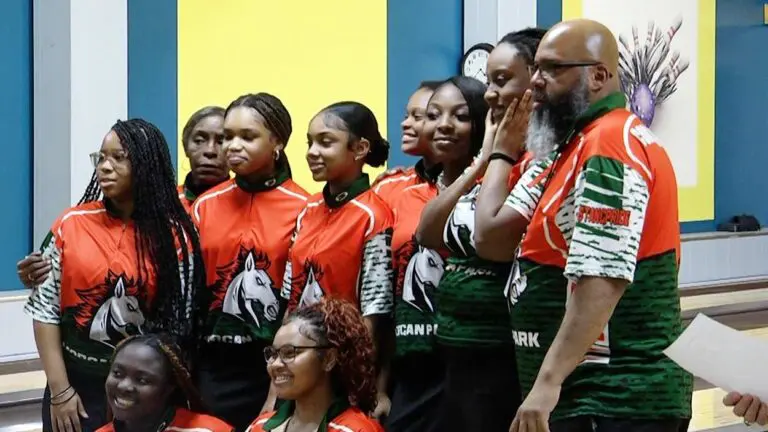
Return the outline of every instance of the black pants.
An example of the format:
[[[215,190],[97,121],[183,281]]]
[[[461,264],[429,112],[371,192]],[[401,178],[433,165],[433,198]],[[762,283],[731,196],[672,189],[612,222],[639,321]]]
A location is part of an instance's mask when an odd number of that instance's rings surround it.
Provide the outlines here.
[[[253,342],[241,345],[218,343],[207,344],[203,349],[196,374],[196,383],[203,399],[213,415],[229,423],[239,431],[244,431],[259,414],[268,394],[270,383],[263,354],[264,342]]]
[[[689,420],[677,419],[655,420],[646,420],[620,419],[582,416],[561,420],[550,424],[550,432],[683,432],[687,431]]]
[[[92,375],[88,375],[68,370],[67,374],[70,383],[77,392],[89,417],[80,419],[81,428],[83,432],[92,432],[96,430],[107,423],[107,407],[104,384],[105,378]],[[49,387],[46,386],[42,403],[42,416],[43,432],[53,432],[51,420],[51,396]]]
[[[430,354],[414,354],[394,361],[392,369],[391,411],[385,422],[387,432],[441,432],[440,412],[445,380],[445,367],[439,353]]]
[[[486,432],[508,432],[521,401],[521,393],[518,379],[514,347],[510,345],[485,348],[465,348],[443,347],[443,357],[446,363],[446,372],[445,393],[441,409],[442,431],[451,432],[481,431]]]

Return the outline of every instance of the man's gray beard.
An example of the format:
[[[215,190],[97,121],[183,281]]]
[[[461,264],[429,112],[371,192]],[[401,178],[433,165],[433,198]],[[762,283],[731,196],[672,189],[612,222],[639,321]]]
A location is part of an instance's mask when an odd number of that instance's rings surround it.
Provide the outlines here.
[[[556,104],[546,103],[531,113],[527,132],[526,149],[533,154],[536,160],[542,160],[549,156],[556,148],[559,143],[566,139],[568,134],[573,126],[574,121],[589,108],[589,91],[586,77],[584,73],[578,87],[568,94],[563,102]]]

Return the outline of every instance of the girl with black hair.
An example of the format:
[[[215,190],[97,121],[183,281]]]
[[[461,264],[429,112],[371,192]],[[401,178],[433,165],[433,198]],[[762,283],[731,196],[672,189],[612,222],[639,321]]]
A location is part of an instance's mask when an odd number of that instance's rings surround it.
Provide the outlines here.
[[[291,171],[284,151],[293,129],[289,112],[278,98],[268,93],[245,94],[234,100],[225,112],[223,152],[236,177],[215,187],[197,199],[191,212],[200,233],[207,278],[206,318],[203,349],[197,372],[198,387],[213,413],[243,431],[260,410],[271,409],[275,401],[267,396],[270,386],[261,350],[271,342],[283,316],[284,302],[280,302],[280,289],[297,216],[306,203],[307,193],[291,179]]]
[[[406,115],[401,124],[402,131],[401,148],[405,154],[421,158],[413,167],[405,168],[395,168],[378,177],[371,187],[390,207],[402,191],[411,186],[435,180],[441,169],[439,165],[434,164],[431,159],[431,151],[428,137],[421,133],[428,102],[435,90],[441,83],[440,81],[423,81],[409,99],[406,108]]]
[[[233,432],[233,428],[221,420],[205,414],[204,405],[192,382],[190,373],[180,349],[168,334],[149,334],[126,338],[118,344],[111,359],[109,372],[105,384],[106,397],[112,420],[96,432],[155,432],[189,430],[201,432]]]
[[[442,403],[441,416],[445,430],[507,430],[521,401],[513,338],[509,321],[509,311],[503,298],[510,276],[514,255],[502,260],[488,260],[480,257],[477,250],[475,221],[478,196],[489,161],[498,159],[514,166],[493,181],[514,185],[527,167],[527,159],[522,159],[519,149],[509,154],[495,152],[494,142],[500,122],[513,99],[512,93],[525,91],[530,74],[530,68],[525,56],[531,61],[542,32],[523,30],[524,36],[509,35],[502,39],[496,55],[503,53],[513,56],[489,61],[489,78],[492,82],[484,95],[491,108],[483,117],[473,116],[472,128],[475,146],[483,145],[479,156],[470,167],[424,209],[416,236],[425,247],[439,248],[446,247],[450,252],[436,295],[437,340],[446,363],[445,395]],[[438,155],[450,143],[451,129],[441,122],[433,123],[428,110],[428,120],[424,130],[434,129],[433,144]],[[437,91],[430,104],[437,101]],[[446,177],[452,171],[445,169]],[[514,61],[519,54],[521,61]]]
[[[189,212],[195,199],[205,191],[229,178],[228,172],[221,148],[223,136],[223,129],[224,109],[216,106],[208,106],[200,109],[191,115],[183,129],[182,140],[185,154],[189,161],[191,170],[182,184],[178,186],[178,194],[182,204]],[[31,253],[17,263],[17,274],[22,284],[30,289],[39,285],[44,281],[51,269],[51,262],[43,259],[40,250]],[[86,192],[78,204],[85,204],[84,198],[92,197],[95,189]],[[89,186],[93,187],[97,186],[95,171]]]
[[[278,396],[285,401],[275,412],[265,413],[253,422],[248,432],[273,432],[316,431],[341,432],[349,431],[362,432],[383,432],[381,426],[366,415],[374,409],[377,401],[374,346],[369,332],[360,316],[356,306],[340,299],[324,298],[317,303],[299,308],[288,316],[276,335],[272,344],[263,350],[272,382]]]
[[[217,106],[208,106],[200,109],[190,116],[182,131],[182,141],[184,152],[190,163],[190,171],[185,178],[184,182],[179,187],[179,198],[189,212],[196,198],[209,189],[229,179],[229,172],[222,148],[224,135],[223,128],[225,109]]]
[[[392,408],[387,419],[387,429],[394,432],[407,431],[444,431],[440,412],[445,376],[444,360],[436,348],[435,335],[436,289],[444,271],[444,261],[449,253],[445,247],[428,247],[418,241],[416,232],[422,213],[429,202],[440,198],[441,190],[453,183],[470,164],[478,151],[486,107],[482,99],[486,87],[477,80],[464,77],[454,77],[440,84],[429,101],[421,134],[431,143],[431,159],[445,170],[438,178],[404,189],[392,206],[396,216],[393,238],[393,248],[395,267],[395,327],[396,347],[392,367]]]
[[[326,181],[322,192],[311,197],[298,219],[284,280],[282,295],[288,302],[289,312],[301,306],[314,304],[325,296],[340,298],[357,305],[367,326],[376,341],[382,319],[389,317],[393,309],[391,240],[393,219],[391,211],[385,202],[370,189],[368,175],[362,172],[364,163],[376,167],[383,165],[388,157],[389,145],[379,132],[377,120],[369,108],[359,102],[339,102],[324,108],[310,122],[307,137],[308,142],[307,159],[314,181]],[[383,380],[379,388],[383,407],[389,404]]]
[[[97,170],[80,204],[67,210],[57,219],[43,247],[43,256],[51,261],[52,267],[47,279],[30,296],[24,311],[34,319],[35,339],[48,382],[43,402],[43,431],[93,430],[106,422],[104,383],[112,350],[122,339],[145,330],[161,329],[170,332],[192,356],[197,345],[198,332],[193,299],[204,278],[198,235],[190,218],[178,199],[167,143],[156,126],[139,119],[117,122],[105,137],[100,150],[91,157]]]

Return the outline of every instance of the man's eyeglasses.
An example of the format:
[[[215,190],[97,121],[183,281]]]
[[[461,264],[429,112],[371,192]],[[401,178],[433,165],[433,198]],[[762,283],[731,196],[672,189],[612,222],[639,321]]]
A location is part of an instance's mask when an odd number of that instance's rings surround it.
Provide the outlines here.
[[[570,62],[545,61],[541,62],[535,62],[531,68],[531,76],[533,76],[537,71],[541,73],[542,77],[546,79],[552,79],[562,71],[569,68],[594,66],[602,64],[601,62],[593,61],[576,61]]]
[[[299,346],[285,345],[278,348],[268,346],[264,348],[264,357],[267,363],[271,363],[279,357],[283,363],[289,363],[294,361],[297,356],[306,350],[314,349],[315,350],[323,350],[333,348],[330,346]]]
[[[128,160],[128,156],[127,152],[123,151],[119,151],[112,153],[108,154],[103,152],[94,152],[89,155],[92,164],[94,168],[98,168],[98,166],[102,164],[108,160],[113,167],[116,165],[123,165]]]

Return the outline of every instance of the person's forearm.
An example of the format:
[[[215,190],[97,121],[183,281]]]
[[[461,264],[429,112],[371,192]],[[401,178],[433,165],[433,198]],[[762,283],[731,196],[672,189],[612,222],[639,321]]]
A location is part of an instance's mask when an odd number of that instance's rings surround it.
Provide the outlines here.
[[[441,249],[444,247],[443,236],[443,232],[448,219],[461,196],[468,192],[475,184],[480,175],[484,170],[487,164],[486,160],[478,160],[466,173],[460,176],[448,187],[439,193],[437,197],[431,200],[425,207],[422,212],[419,225],[416,231],[416,239],[419,244],[430,249]]]
[[[539,383],[559,386],[584,359],[586,353],[598,338],[609,320],[628,283],[622,280],[592,277],[583,277],[577,283],[567,304],[565,314],[559,330],[543,361],[536,381]]]
[[[489,163],[477,200],[475,212],[475,224],[474,239],[477,252],[483,258],[496,261],[508,261],[514,258],[515,250],[522,236],[521,230],[508,223],[509,221],[500,216],[500,212],[510,192],[508,183],[510,175],[513,169],[513,165],[506,161],[497,159]]]
[[[34,321],[33,325],[36,344],[52,396],[59,394],[70,386],[63,357],[60,333],[60,329],[58,325],[45,323]]]

